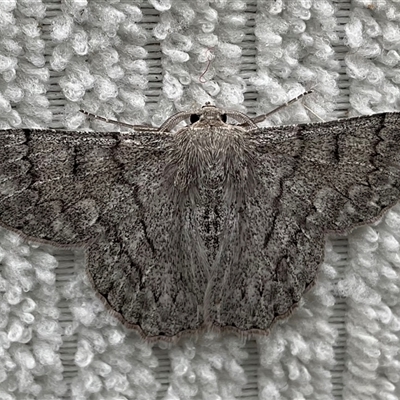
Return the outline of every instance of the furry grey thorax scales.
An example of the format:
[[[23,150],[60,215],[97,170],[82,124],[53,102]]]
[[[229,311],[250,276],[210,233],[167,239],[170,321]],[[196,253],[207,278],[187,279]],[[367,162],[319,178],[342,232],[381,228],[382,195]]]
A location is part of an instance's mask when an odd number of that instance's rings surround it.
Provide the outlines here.
[[[267,334],[278,319],[288,316],[298,304],[302,296],[314,283],[324,256],[324,238],[327,233],[346,233],[357,226],[375,221],[400,199],[400,116],[396,113],[386,113],[322,123],[263,128],[255,124],[264,118],[251,119],[244,114],[206,105],[196,113],[181,112],[171,117],[160,127],[134,126],[134,132],[126,134],[23,129],[9,129],[0,132],[0,224],[30,239],[61,247],[84,247],[86,255],[86,271],[95,292],[108,308],[126,327],[134,329],[148,341],[177,340],[180,336],[206,330],[230,331],[246,337],[256,334]],[[179,123],[191,118],[189,126],[174,130]]]

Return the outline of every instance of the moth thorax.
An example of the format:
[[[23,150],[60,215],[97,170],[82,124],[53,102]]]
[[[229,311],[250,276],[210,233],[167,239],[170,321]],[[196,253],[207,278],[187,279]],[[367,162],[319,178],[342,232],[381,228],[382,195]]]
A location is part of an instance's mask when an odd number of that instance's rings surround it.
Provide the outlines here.
[[[228,127],[224,129],[219,128],[201,129],[188,129],[178,136],[177,141],[179,145],[172,154],[170,164],[174,170],[174,183],[177,188],[181,190],[186,190],[195,187],[199,188],[202,187],[213,190],[220,188],[230,189],[237,189],[244,188],[248,183],[250,176],[252,157],[251,158],[252,150],[249,146],[249,143],[243,139],[242,132],[237,132],[233,129]]]

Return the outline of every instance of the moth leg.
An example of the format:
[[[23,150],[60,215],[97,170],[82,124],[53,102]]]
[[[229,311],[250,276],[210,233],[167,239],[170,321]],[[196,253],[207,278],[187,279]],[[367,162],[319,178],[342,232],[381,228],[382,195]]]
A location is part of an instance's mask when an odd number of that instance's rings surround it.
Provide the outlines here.
[[[160,129],[159,128],[148,125],[133,125],[115,120],[110,119],[98,116],[94,114],[88,112],[84,110],[80,109],[79,111],[88,116],[91,118],[97,119],[105,122],[127,127],[132,128],[138,131],[152,131],[156,132]]]
[[[303,104],[303,107],[312,114],[316,117],[322,122],[326,122],[326,121],[313,111],[307,106]]]

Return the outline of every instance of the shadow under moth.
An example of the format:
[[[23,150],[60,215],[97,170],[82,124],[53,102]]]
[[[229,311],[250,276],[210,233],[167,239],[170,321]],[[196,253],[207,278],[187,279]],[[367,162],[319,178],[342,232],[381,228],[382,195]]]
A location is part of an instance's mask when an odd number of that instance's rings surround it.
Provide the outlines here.
[[[168,119],[160,128],[136,126],[132,133],[105,133],[26,129],[0,130],[0,224],[32,240],[60,247],[84,247],[86,257],[86,270],[94,290],[108,308],[126,327],[134,329],[147,341],[174,340],[183,335],[209,329],[230,331],[246,337],[255,334],[267,334],[277,320],[289,315],[299,302],[303,293],[315,283],[319,265],[323,262],[326,233],[346,233],[357,226],[373,222],[400,199],[400,113],[386,113],[328,122],[265,128],[255,125],[264,118],[252,119],[239,112],[227,111],[207,104],[196,113],[180,112]],[[179,123],[189,119],[189,126],[175,129]]]

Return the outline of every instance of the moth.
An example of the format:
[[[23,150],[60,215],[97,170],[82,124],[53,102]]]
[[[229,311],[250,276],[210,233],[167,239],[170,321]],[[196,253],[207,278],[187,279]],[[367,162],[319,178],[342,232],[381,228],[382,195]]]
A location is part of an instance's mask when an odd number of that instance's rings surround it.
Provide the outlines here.
[[[325,237],[329,233],[347,233],[355,227],[375,221],[400,199],[400,113],[384,113],[329,122],[262,128],[256,126],[265,116],[253,119],[239,112],[224,110],[207,104],[196,112],[179,112],[168,119],[161,127],[135,126],[132,133],[106,133],[27,129],[9,129],[0,131],[0,222],[3,227],[17,232],[26,238],[59,247],[85,248],[86,271],[94,290],[110,311],[127,327],[135,330],[148,341],[173,341],[184,335],[207,330],[228,331],[245,337],[268,333],[277,320],[288,316],[298,304],[303,294],[315,284],[319,265],[323,262]],[[186,119],[191,122],[185,127],[175,127]]]

